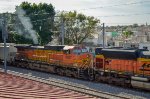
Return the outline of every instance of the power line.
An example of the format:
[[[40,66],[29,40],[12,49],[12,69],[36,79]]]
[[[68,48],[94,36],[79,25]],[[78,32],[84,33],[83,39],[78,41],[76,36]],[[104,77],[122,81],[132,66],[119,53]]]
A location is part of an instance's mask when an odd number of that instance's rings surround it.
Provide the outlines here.
[[[106,22],[105,24],[121,24],[125,25],[134,24],[146,24],[144,23],[135,23],[137,22],[133,23],[111,23],[107,22],[109,23]]]
[[[81,9],[78,11],[84,10],[95,9],[108,7],[113,7],[124,6],[133,5],[146,3],[150,2],[150,1],[140,1],[142,2],[137,2],[127,3],[119,4],[106,6],[93,7],[91,8]]]
[[[148,14],[146,15],[150,14],[150,13],[135,13],[133,14],[126,14],[118,15],[114,15],[102,16],[94,16],[97,17],[118,17],[116,16],[121,17],[126,17],[127,16],[128,17],[138,15]]]
[[[79,9],[78,11],[84,10],[95,9],[108,7],[112,7],[123,6],[133,5],[138,4],[149,3],[150,1],[143,1],[139,2],[136,2],[126,3],[113,5],[103,6],[96,7],[83,9]],[[45,14],[46,15],[47,14],[48,16],[48,14],[52,15],[54,13],[48,13],[44,12],[46,13],[36,13],[27,15],[27,16],[34,15],[41,15]],[[64,12],[68,12],[70,11],[66,11]],[[59,17],[61,16],[56,16]]]
[[[125,16],[129,17],[132,16],[137,15],[150,14],[150,13],[136,13],[134,14],[127,14],[119,15],[115,15],[101,16],[95,16],[98,17],[115,17],[113,16],[118,17],[116,16],[123,17],[127,17]],[[42,19],[31,21],[31,22],[35,23],[41,21],[46,21],[44,20],[53,19],[51,17],[49,18]],[[130,24],[128,23],[119,23],[120,24]],[[113,23],[113,24],[117,24],[117,23]],[[14,24],[10,24],[8,25],[12,25]],[[17,23],[20,24],[22,23]],[[67,18],[69,18],[68,16]],[[57,15],[57,17],[58,17],[58,16]],[[71,17],[70,16],[70,18],[71,18]],[[111,24],[111,23],[110,22],[110,24]]]
[[[143,15],[143,14],[147,14],[147,15],[150,14],[150,13],[134,13],[134,14],[122,14],[122,15],[107,15],[107,16],[95,16],[95,17],[117,17],[118,16],[118,17],[130,17],[130,16],[134,16],[134,15]],[[35,20],[30,22],[36,23],[37,22],[38,23],[40,21],[42,22],[42,21],[48,20],[48,19],[52,19],[53,17],[52,16],[48,18],[45,18],[45,19],[39,19],[39,20]],[[43,13],[43,14],[50,14],[50,13]],[[54,17],[61,17],[61,16],[54,16]],[[66,17],[66,18],[71,18],[71,17]],[[39,15],[39,14],[35,14],[35,15]],[[28,15],[24,15],[28,17]],[[21,24],[21,23],[18,23],[18,24]],[[119,24],[122,24],[122,23],[119,23]],[[10,25],[13,25],[13,24],[10,24]],[[41,13],[40,13],[41,14]],[[124,24],[124,23],[123,23]],[[126,24],[126,23],[125,23]],[[127,23],[128,24],[128,23]]]
[[[118,15],[120,14],[116,15],[112,15],[100,16],[94,16],[97,17],[115,17],[113,16],[118,17],[116,16],[120,17],[124,17],[128,16],[126,17],[138,15],[142,15],[145,14],[143,15],[148,14],[146,15],[150,14],[150,12],[146,12],[144,13],[136,13],[130,14],[126,14]],[[43,15],[41,14],[31,14],[34,15]],[[66,16],[68,17],[62,16],[66,18],[72,18],[70,17]],[[42,13],[45,14],[51,14],[49,13]],[[60,16],[53,16],[56,17],[62,17]],[[26,15],[28,17],[31,15]],[[41,19],[44,20],[46,19]],[[50,19],[49,17],[48,19]],[[37,19],[37,21],[38,21],[38,20]],[[40,21],[40,20],[39,19],[39,21]]]

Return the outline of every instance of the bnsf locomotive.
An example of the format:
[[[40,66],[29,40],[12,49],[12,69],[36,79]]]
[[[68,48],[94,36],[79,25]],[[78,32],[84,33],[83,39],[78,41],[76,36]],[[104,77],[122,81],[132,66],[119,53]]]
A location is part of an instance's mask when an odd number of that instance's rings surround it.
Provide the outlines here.
[[[95,48],[95,53],[91,53],[83,46],[65,46],[61,45],[55,46],[30,46],[26,45],[28,46],[14,46],[17,48],[17,52],[15,56],[11,62],[10,62],[13,66],[24,67],[26,68],[38,70],[57,74],[67,76],[84,79],[91,80],[99,82],[104,82],[117,85],[132,87],[140,88],[148,90],[150,90],[150,52],[145,50],[133,49],[110,48],[105,49],[101,48]]]
[[[98,49],[100,48],[96,49],[96,58],[95,75],[95,79],[102,81],[103,81],[116,84],[141,88],[150,90],[150,51],[146,51],[137,49]]]

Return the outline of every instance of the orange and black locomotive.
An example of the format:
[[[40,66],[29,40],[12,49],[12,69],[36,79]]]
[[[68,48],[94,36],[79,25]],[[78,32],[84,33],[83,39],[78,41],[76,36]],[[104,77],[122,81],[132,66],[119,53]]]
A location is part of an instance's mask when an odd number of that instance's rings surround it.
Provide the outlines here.
[[[77,45],[74,46],[58,45],[34,46],[24,45],[22,46],[14,46],[17,48],[17,52],[11,63],[14,66],[22,67],[48,72],[57,74],[67,76],[84,79],[89,80],[93,80],[95,81],[108,83],[118,85],[132,87],[136,87],[148,90],[150,90],[150,51],[145,50],[141,49],[134,49],[112,48],[95,48],[95,49],[94,53],[89,52],[85,46],[81,46]]]

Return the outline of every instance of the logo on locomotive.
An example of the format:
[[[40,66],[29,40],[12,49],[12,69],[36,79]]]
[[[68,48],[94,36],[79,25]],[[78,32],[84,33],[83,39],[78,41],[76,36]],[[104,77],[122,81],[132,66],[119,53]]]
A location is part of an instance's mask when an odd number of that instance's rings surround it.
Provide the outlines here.
[[[145,63],[141,66],[140,70],[143,70],[150,71],[150,64],[149,63]]]
[[[146,68],[150,68],[150,64],[145,63],[140,67]]]

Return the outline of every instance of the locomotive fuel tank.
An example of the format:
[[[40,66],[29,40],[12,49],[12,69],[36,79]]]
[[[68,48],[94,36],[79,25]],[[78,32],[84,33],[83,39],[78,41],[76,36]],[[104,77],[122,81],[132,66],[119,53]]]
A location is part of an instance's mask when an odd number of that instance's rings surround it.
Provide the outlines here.
[[[133,76],[132,75],[131,80],[132,87],[136,88],[140,88],[148,90],[150,90],[150,83],[148,78],[140,77]]]

